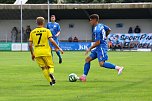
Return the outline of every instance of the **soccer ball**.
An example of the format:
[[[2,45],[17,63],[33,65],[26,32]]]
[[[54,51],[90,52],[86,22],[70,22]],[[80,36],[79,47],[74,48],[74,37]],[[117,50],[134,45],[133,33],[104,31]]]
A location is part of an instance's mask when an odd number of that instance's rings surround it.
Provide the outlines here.
[[[70,73],[72,74],[69,74],[69,81],[72,82],[76,82],[78,78],[79,80],[79,77],[74,73]]]

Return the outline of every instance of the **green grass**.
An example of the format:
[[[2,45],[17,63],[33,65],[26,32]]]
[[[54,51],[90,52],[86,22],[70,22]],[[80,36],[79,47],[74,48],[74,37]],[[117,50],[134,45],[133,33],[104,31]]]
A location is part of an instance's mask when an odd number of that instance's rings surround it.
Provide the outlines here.
[[[80,76],[83,72],[83,66],[85,57],[83,52],[66,52],[63,56],[63,64],[58,64],[58,59],[54,53],[55,71],[55,75],[57,82],[55,86],[49,86],[49,84],[43,76],[41,70],[35,62],[31,61],[30,52],[0,52],[0,101],[152,101],[152,52],[109,52],[109,61],[118,65],[121,65],[125,67],[123,74],[120,76],[118,76],[116,71],[102,68],[98,66],[98,61],[94,60],[91,64],[91,69],[87,78],[87,82],[83,83],[78,81],[73,83],[68,82],[68,75],[73,72]]]

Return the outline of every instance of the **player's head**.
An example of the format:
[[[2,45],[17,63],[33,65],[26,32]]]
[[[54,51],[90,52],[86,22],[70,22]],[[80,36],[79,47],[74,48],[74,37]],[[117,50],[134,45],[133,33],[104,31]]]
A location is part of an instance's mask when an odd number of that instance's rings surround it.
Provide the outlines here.
[[[37,17],[36,20],[37,25],[39,26],[43,26],[45,22],[45,21],[44,17]]]
[[[51,15],[51,22],[55,22],[56,18],[55,15]]]
[[[97,14],[93,14],[89,16],[89,18],[90,24],[94,26],[95,25],[99,22],[99,15]]]

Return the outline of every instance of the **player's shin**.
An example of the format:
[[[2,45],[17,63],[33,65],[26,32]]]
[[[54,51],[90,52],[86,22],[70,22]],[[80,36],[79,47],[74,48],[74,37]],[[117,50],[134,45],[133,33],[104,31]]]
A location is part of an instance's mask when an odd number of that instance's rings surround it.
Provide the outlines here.
[[[52,84],[55,84],[55,78],[53,74],[54,72],[54,67],[49,67],[48,71],[49,69],[49,75],[51,79]]]
[[[50,79],[49,73],[47,69],[48,68],[42,67],[41,66],[43,74],[49,83],[50,81],[51,83],[51,77]]]
[[[55,54],[57,54],[60,59],[61,57],[61,55],[59,50],[55,52],[57,53]]]
[[[78,78],[81,80],[79,81],[85,82],[86,81],[86,77],[90,69],[90,62],[86,62],[84,66],[84,72],[82,76]]]
[[[100,66],[110,69],[115,69],[116,66],[113,64],[109,62],[104,62],[103,65]]]
[[[59,50],[57,51],[56,52],[57,56],[58,54],[59,59],[59,63],[62,63],[62,58]]]
[[[90,62],[86,63],[85,62],[84,69],[84,74],[82,75],[87,76],[88,73],[90,69]]]

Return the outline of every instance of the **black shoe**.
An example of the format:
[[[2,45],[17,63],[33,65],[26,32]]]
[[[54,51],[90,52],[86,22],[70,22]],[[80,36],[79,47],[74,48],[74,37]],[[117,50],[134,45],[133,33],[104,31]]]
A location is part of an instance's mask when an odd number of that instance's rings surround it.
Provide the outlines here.
[[[52,86],[53,86],[51,81],[50,84]]]
[[[59,58],[59,64],[63,63],[62,62],[62,58]]]
[[[54,80],[52,80],[52,84],[55,85],[56,81]]]
[[[52,81],[53,82],[50,82],[51,87],[52,86],[55,85],[56,81],[55,82],[55,78],[52,73],[51,75],[50,73],[50,77]]]
[[[55,85],[56,81],[54,80],[53,79],[51,83],[50,81],[50,85],[53,86]]]

